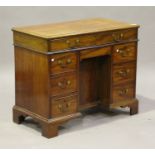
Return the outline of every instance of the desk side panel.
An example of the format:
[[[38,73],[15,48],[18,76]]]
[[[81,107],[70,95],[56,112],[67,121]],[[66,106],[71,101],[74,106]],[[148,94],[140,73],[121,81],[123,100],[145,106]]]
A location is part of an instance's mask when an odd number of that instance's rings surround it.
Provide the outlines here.
[[[16,96],[15,94],[16,100],[16,105],[46,118],[49,118],[49,95],[48,97],[49,89],[49,82],[48,61],[48,57],[45,55],[34,52],[31,51],[24,48],[16,47],[15,48],[15,78]]]

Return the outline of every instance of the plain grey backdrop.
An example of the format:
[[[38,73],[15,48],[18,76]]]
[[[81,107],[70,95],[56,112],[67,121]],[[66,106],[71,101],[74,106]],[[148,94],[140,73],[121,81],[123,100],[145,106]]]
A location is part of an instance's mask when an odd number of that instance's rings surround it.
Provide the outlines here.
[[[154,40],[155,32],[155,7],[0,7],[0,148],[155,148],[155,72],[155,38]],[[41,135],[40,128],[33,122],[28,122],[23,125],[17,125],[12,122],[12,107],[15,103],[14,78],[14,57],[12,35],[11,28],[17,26],[21,26],[39,24],[58,22],[87,18],[93,18],[96,17],[101,17],[114,19],[130,23],[136,23],[140,25],[139,34],[140,43],[139,44],[138,62],[137,83],[137,97],[140,101],[140,111],[139,115],[129,116],[126,110],[117,114],[111,115],[99,114],[89,115],[70,122],[65,125],[64,129],[60,130],[60,136],[49,140],[42,137]]]

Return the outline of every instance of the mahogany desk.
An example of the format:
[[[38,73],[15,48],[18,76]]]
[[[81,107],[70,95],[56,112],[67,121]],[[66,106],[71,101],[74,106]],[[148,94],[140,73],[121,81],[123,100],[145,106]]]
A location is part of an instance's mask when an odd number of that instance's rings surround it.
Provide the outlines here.
[[[113,108],[122,107],[129,107],[131,115],[138,113],[138,101],[135,94],[136,86],[136,74],[138,30],[139,26],[135,24],[129,24],[106,19],[102,19],[91,19],[69,22],[34,26],[30,26],[17,28],[13,28],[15,55],[15,71],[16,103],[13,109],[13,120],[17,123],[24,121],[25,117],[30,116],[35,120],[39,122],[42,128],[42,135],[48,138],[56,136],[58,133],[58,126],[67,121],[81,115],[81,111],[96,107],[102,111],[108,111]]]

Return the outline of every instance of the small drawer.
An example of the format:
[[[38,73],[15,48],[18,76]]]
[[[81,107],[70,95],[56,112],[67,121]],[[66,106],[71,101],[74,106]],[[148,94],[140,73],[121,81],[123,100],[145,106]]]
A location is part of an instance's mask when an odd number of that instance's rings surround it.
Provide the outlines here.
[[[104,32],[89,34],[75,36],[62,38],[55,39],[50,41],[50,50],[52,51],[56,51],[68,49],[71,49],[83,47],[103,45],[109,43],[113,43],[117,42],[128,41],[137,39],[137,29],[127,29],[123,30],[119,30],[115,31]]]
[[[118,65],[114,65],[113,68],[113,82],[114,86],[116,84],[125,83],[130,81],[135,80],[136,64],[135,62],[130,62],[132,63],[125,63]]]
[[[130,43],[128,44],[123,44],[114,46],[113,55],[113,63],[127,62],[128,61],[136,60],[136,49],[137,51],[136,47],[137,49],[136,43]]]
[[[64,97],[62,98],[52,99],[51,108],[51,116],[53,117],[57,117],[65,115],[68,115],[76,112],[77,110],[77,105],[78,101],[77,99],[77,95],[72,96]]]
[[[51,65],[51,74],[56,74],[65,72],[74,71],[76,69],[77,65],[77,57],[76,53],[66,52],[68,53],[56,54],[55,54],[50,57]]]
[[[54,96],[61,95],[73,92],[76,92],[77,90],[77,80],[76,73],[74,72],[70,73],[61,74],[61,77],[60,75],[52,77],[51,80],[51,96]]]
[[[80,53],[80,60],[91,58],[102,56],[109,55],[111,54],[111,48],[113,47],[109,46],[108,47],[100,48],[91,49],[81,50]]]
[[[122,85],[113,87],[113,103],[121,101],[128,100],[134,98],[135,92],[135,88],[134,84],[124,84],[126,85]]]
[[[126,41],[136,40],[137,38],[137,29],[126,29],[128,30],[124,30],[116,31],[112,32],[112,35],[113,41],[117,42]]]

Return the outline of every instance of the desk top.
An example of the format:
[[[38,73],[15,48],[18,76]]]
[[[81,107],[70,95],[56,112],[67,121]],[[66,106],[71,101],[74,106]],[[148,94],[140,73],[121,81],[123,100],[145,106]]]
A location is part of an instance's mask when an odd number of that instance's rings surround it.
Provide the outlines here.
[[[139,25],[135,24],[130,24],[122,22],[120,22],[108,19],[100,18],[96,18],[94,19],[86,19],[74,21],[59,23],[48,24],[40,25],[36,25],[24,27],[20,27],[14,28],[11,30],[31,35],[43,38],[50,39],[76,35],[92,33],[97,32],[101,32],[113,30],[125,29],[130,28],[139,27]]]

